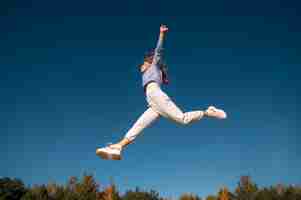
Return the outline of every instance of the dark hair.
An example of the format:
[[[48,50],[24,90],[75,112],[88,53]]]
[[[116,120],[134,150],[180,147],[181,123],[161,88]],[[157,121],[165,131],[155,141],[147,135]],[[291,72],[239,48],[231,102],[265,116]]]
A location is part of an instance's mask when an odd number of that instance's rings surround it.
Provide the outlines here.
[[[146,54],[145,52],[144,58],[144,62],[152,63],[154,55],[155,55],[155,51],[156,50],[153,49],[149,50]]]
[[[149,50],[146,54],[145,52],[144,58],[144,62],[147,62],[151,64],[153,60],[155,52],[155,51],[156,50],[153,49]],[[160,69],[165,72],[167,72],[168,66],[167,68],[167,64],[163,61],[163,59],[158,63]],[[143,64],[139,65],[139,70],[140,68],[142,65]],[[163,55],[161,56],[163,57]],[[162,55],[162,52],[161,53]]]

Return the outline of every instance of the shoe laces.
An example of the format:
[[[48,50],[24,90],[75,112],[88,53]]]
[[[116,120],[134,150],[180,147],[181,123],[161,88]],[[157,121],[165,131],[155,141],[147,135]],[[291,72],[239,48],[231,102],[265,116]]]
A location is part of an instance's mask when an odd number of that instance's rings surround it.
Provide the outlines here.
[[[111,142],[107,143],[106,143],[108,148],[120,150],[122,149],[117,147],[112,147],[110,146],[114,144]]]

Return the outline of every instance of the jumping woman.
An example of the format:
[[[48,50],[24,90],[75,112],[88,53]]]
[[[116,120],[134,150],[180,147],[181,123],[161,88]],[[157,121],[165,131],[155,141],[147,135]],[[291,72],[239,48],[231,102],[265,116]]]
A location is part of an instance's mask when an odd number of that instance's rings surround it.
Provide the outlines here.
[[[148,108],[140,117],[128,131],[120,142],[108,145],[107,146],[96,150],[96,154],[105,159],[120,160],[122,151],[128,144],[132,143],[139,134],[147,127],[161,116],[169,119],[183,125],[187,125],[193,122],[198,121],[204,117],[222,119],[226,119],[226,114],[224,111],[213,106],[209,106],[205,111],[201,110],[187,112],[183,113],[162,89],[161,91],[161,84],[168,84],[167,72],[167,68],[162,59],[163,41],[168,29],[166,25],[161,25],[159,37],[156,48],[144,56],[144,63],[139,66],[139,70],[142,75],[142,84],[146,97]]]

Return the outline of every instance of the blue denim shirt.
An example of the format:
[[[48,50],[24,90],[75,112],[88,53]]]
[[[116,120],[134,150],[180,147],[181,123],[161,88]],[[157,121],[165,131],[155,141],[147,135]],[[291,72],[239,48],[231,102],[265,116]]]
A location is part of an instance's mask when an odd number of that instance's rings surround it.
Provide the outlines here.
[[[152,63],[150,67],[142,74],[142,86],[146,89],[147,84],[153,81],[159,84],[160,86],[162,83],[162,73],[158,65],[158,64],[160,61],[162,56],[162,52],[163,48],[162,49],[163,43],[163,39],[160,37],[159,37],[155,51]]]

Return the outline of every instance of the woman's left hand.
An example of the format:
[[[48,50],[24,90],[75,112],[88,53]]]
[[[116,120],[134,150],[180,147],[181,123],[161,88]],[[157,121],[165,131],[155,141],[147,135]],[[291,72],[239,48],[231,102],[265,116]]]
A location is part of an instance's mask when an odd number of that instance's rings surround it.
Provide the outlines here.
[[[160,28],[160,33],[164,33],[168,31],[168,27],[165,25],[161,25]]]

